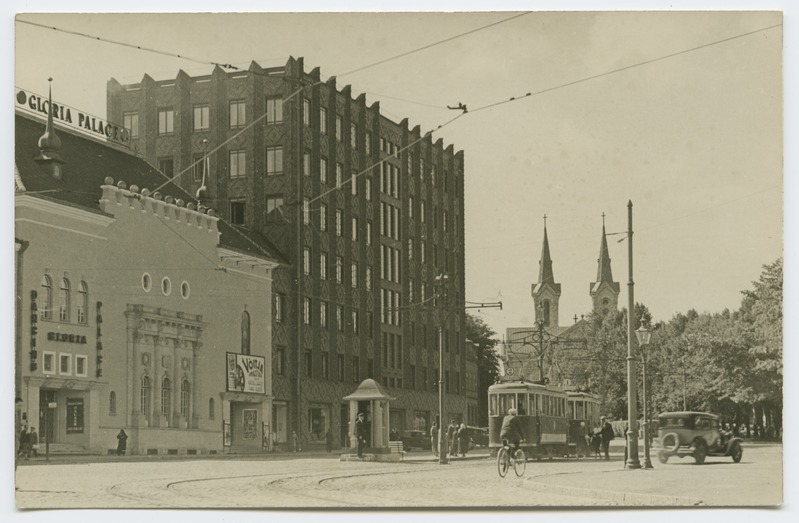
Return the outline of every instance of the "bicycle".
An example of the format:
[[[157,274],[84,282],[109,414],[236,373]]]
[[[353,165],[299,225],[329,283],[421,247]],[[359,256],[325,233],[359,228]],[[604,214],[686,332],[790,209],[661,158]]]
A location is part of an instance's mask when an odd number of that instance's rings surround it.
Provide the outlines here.
[[[526,455],[520,447],[513,453],[512,453],[509,445],[505,442],[498,452],[497,459],[498,472],[500,476],[504,478],[506,475],[508,470],[512,465],[517,476],[520,477],[524,474],[526,467]]]

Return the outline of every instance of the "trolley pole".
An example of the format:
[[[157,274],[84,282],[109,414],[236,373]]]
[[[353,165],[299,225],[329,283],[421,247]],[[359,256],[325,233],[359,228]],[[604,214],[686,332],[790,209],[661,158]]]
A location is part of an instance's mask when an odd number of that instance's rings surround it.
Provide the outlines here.
[[[628,229],[627,233],[629,273],[628,284],[628,351],[627,355],[628,401],[627,460],[626,469],[640,469],[641,465],[639,461],[638,452],[637,407],[637,362],[633,348],[635,335],[634,326],[634,292],[633,269],[633,253],[632,202],[628,200]]]
[[[445,436],[445,423],[444,378],[445,359],[444,356],[444,324],[448,318],[449,313],[444,314],[446,307],[446,285],[448,282],[448,276],[442,273],[436,276],[435,280],[438,287],[438,296],[441,301],[441,307],[439,311],[438,340],[439,356],[438,386],[439,400],[439,415],[438,440],[439,462],[440,465],[448,464],[447,448]]]

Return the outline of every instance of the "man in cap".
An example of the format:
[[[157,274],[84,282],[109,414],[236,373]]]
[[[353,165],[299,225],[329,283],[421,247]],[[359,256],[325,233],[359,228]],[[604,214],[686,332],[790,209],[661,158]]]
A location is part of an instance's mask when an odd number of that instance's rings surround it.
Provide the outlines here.
[[[505,416],[501,427],[500,437],[503,442],[503,445],[513,444],[514,448],[514,456],[517,449],[519,449],[520,443],[525,437],[524,429],[523,429],[521,421],[517,416],[517,411],[514,407],[508,410],[508,415]]]
[[[358,457],[363,457],[363,448],[365,444],[366,440],[366,429],[364,420],[365,416],[363,412],[358,414],[355,424],[355,434],[357,442],[357,453]]]
[[[604,454],[606,460],[609,460],[609,449],[610,441],[614,439],[614,431],[612,426],[605,416],[600,417],[601,424],[601,428],[602,450]]]

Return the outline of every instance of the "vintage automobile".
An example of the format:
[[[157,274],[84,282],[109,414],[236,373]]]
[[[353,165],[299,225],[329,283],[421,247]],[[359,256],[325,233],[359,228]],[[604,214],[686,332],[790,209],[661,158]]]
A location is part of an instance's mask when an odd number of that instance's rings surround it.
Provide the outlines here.
[[[404,432],[401,438],[403,445],[403,449],[407,451],[414,449],[430,450],[431,440],[429,434],[421,430],[409,430]]]
[[[660,463],[666,463],[671,456],[683,457],[692,456],[697,464],[702,464],[707,456],[730,456],[736,464],[741,461],[743,451],[741,438],[735,437],[731,434],[720,429],[719,417],[713,414],[698,412],[686,411],[684,412],[667,412],[658,416],[658,436],[660,447],[658,455]]]
[[[467,426],[467,430],[469,431],[470,437],[475,447],[487,447],[489,442],[488,427],[479,427]]]

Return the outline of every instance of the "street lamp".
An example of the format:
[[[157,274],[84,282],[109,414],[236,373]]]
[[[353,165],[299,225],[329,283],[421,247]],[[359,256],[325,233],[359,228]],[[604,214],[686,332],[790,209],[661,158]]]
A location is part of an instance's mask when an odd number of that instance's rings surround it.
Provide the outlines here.
[[[444,338],[443,330],[444,324],[449,316],[449,312],[444,316],[441,309],[439,312],[438,340],[439,350],[439,374],[438,378],[439,406],[438,449],[439,453],[439,464],[448,464],[447,450],[444,436],[445,432],[444,391]],[[435,276],[435,281],[442,309],[446,309],[446,286],[448,282],[448,275],[443,273]]]
[[[642,317],[639,328],[635,332],[641,352],[643,361],[643,382],[642,386],[643,404],[643,413],[644,461],[643,468],[650,469],[653,467],[650,457],[650,437],[649,433],[650,429],[648,410],[647,379],[647,362],[645,346],[650,343],[652,333],[648,328],[644,326],[644,320]]]
[[[633,328],[634,301],[633,256],[632,202],[628,200],[628,229],[627,233],[628,247],[628,266],[629,270],[628,287],[628,329],[627,380],[628,392],[627,390],[628,410],[627,454],[626,469],[637,469],[641,468],[638,456],[637,406],[637,363],[633,348],[634,326]]]

